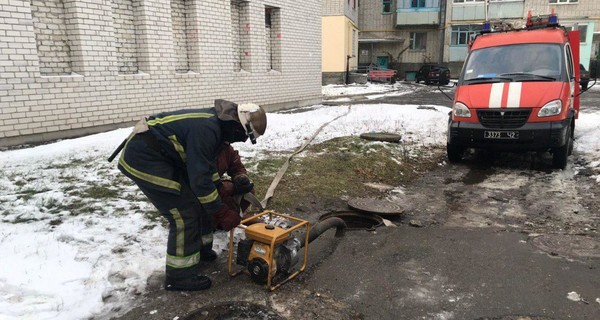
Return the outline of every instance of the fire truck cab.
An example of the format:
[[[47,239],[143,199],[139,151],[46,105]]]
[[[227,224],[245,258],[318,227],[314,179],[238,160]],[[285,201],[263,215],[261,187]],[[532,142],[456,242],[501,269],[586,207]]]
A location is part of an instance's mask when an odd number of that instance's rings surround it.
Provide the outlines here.
[[[526,27],[518,29],[504,27],[499,30],[491,30],[489,23],[485,24],[481,33],[471,42],[468,55],[461,72],[448,125],[447,154],[450,162],[459,162],[467,148],[493,149],[503,151],[551,151],[553,167],[562,169],[566,167],[568,157],[572,152],[575,123],[579,110],[579,31],[568,31],[558,24],[558,18],[553,14],[545,17],[528,17]]]

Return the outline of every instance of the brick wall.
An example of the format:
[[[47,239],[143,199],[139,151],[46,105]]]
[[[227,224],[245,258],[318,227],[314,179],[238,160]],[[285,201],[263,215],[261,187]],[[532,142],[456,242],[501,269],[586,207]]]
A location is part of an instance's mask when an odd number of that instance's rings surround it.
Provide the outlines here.
[[[321,0],[294,1],[290,0],[252,0],[247,2],[247,43],[244,49],[252,69],[235,72],[230,1],[216,0],[179,0],[172,4],[170,0],[64,0],[40,1],[4,0],[0,4],[0,146],[75,136],[127,125],[143,116],[162,111],[186,108],[212,106],[214,99],[221,98],[239,102],[254,102],[264,105],[269,110],[318,102],[321,97]],[[281,71],[268,71],[265,38],[265,6],[280,8],[281,34]],[[183,19],[171,11],[172,5],[177,8],[182,2],[186,7],[186,46],[189,72],[182,73],[183,50],[182,37],[173,36],[174,31],[181,33]],[[42,48],[46,29],[42,27],[44,14],[54,17],[46,27],[57,32],[51,45],[54,49]],[[58,12],[54,15],[47,11],[49,6]],[[64,61],[70,61],[70,71]]]
[[[325,16],[335,16],[344,15],[344,1],[347,1],[345,0],[323,0],[322,3],[322,15]]]
[[[358,0],[323,0],[322,5],[322,16],[342,16],[344,15],[354,22],[355,24],[358,23]],[[372,1],[377,1],[381,2],[381,0],[369,0]],[[366,1],[362,0],[361,5]]]

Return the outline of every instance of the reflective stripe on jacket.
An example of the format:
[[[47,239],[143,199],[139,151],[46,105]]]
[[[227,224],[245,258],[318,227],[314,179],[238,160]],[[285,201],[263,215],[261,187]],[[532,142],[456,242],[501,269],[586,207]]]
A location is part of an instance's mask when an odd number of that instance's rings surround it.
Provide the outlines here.
[[[178,192],[181,187],[177,181],[183,177],[176,177],[174,171],[186,172],[190,187],[207,213],[212,214],[219,210],[222,204],[213,180],[218,172],[214,163],[218,147],[223,143],[220,122],[215,113],[214,108],[204,109],[183,110],[162,113],[149,117],[147,122],[150,134],[159,142],[161,151],[151,150],[144,151],[138,146],[134,147],[129,145],[135,137],[128,142],[119,164],[127,173],[154,185],[171,190],[171,192]],[[174,170],[178,167],[182,170]]]

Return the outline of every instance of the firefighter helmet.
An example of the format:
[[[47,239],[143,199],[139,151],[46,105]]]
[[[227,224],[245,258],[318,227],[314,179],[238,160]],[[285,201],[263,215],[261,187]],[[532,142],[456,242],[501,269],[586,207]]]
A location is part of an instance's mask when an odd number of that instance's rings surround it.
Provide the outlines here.
[[[256,138],[264,134],[267,124],[267,120],[266,115],[263,109],[259,105],[248,103],[250,104],[242,104],[238,105],[237,111],[239,120],[247,135],[251,139],[252,144],[256,144]]]

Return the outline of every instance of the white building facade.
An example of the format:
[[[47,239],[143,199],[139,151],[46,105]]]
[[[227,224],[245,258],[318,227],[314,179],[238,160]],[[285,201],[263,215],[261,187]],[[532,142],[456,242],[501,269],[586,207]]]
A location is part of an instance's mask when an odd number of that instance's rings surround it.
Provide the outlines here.
[[[163,111],[212,106],[214,99],[226,99],[237,102],[253,102],[263,105],[268,111],[317,103],[321,101],[321,0],[257,0],[7,0],[0,3],[0,147],[77,136],[129,125],[140,117]]]

